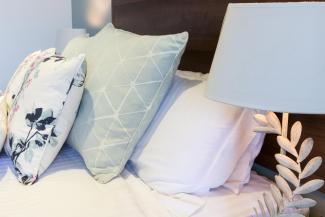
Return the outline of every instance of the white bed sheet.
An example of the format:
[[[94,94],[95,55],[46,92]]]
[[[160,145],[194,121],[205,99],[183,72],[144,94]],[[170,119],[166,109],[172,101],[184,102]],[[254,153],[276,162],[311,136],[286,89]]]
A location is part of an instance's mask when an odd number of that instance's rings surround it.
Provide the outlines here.
[[[212,191],[207,195],[202,196],[201,199],[204,199],[206,201],[206,205],[196,214],[192,217],[245,217],[254,216],[253,207],[258,207],[257,199],[263,200],[262,192],[269,192],[270,186],[270,181],[264,177],[258,175],[254,172],[252,172],[250,182],[242,189],[241,193],[237,195],[227,189],[222,187]]]
[[[2,153],[0,157],[0,217],[191,217],[243,217],[251,215],[252,207],[256,205],[256,197],[261,197],[263,191],[267,190],[269,185],[267,180],[256,175],[252,175],[252,180],[249,185],[244,188],[244,192],[239,195],[235,195],[228,190],[221,188],[212,192],[208,195],[200,197],[185,194],[181,194],[170,197],[154,192],[139,179],[134,176],[129,172],[126,169],[121,176],[106,184],[99,184],[89,175],[81,158],[73,149],[65,147],[60,153],[58,157],[45,174],[41,176],[39,181],[31,186],[25,186],[21,184],[16,180],[10,159]]]
[[[107,184],[102,184],[98,183],[89,175],[81,158],[73,149],[65,147],[60,153],[55,161],[43,176],[41,176],[38,182],[31,186],[24,186],[17,181],[9,158],[3,152],[0,157],[0,217],[188,217],[203,205],[203,200],[197,198],[189,195],[184,195],[177,199],[174,199],[154,192],[141,181],[126,170],[123,174]],[[166,203],[178,209],[169,209],[165,207]],[[182,210],[181,214],[178,210]]]

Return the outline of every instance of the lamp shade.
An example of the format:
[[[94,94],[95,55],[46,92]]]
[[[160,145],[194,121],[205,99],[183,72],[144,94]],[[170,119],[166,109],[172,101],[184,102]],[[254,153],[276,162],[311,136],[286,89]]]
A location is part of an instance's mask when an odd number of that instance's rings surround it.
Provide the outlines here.
[[[74,38],[82,36],[87,36],[87,33],[85,29],[80,29],[64,28],[66,29],[61,29],[57,31],[56,40],[56,52],[59,54],[61,54],[68,43],[68,42]]]
[[[325,114],[325,3],[317,2],[303,3],[263,3],[229,4],[224,21],[218,44],[209,76],[207,96],[211,99],[226,103],[244,107],[281,112],[316,114]]]

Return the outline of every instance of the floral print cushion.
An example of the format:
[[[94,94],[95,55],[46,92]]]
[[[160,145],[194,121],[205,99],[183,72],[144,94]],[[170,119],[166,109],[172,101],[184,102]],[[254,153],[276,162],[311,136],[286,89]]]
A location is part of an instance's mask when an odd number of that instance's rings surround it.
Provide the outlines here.
[[[44,59],[51,56],[55,55],[55,50],[53,47],[42,52],[41,51],[37,51],[32,53],[27,56],[19,66],[9,82],[7,86],[5,94],[6,98],[6,102],[8,107],[9,112],[14,105],[15,105],[18,98],[15,96],[20,95],[19,92],[24,90],[24,85],[28,84],[29,75],[42,61]]]
[[[83,85],[86,73],[83,65],[85,56],[81,55],[68,59],[64,57],[54,55],[53,49],[31,55],[33,57],[27,57],[16,72],[7,89],[6,96],[8,107],[8,134],[5,149],[7,153],[11,158],[18,176],[18,180],[24,184],[33,184],[54,159],[61,148],[72,126],[83,92]]]
[[[4,95],[3,95],[0,90],[0,152],[2,148],[6,138],[7,128],[7,106],[6,104]]]

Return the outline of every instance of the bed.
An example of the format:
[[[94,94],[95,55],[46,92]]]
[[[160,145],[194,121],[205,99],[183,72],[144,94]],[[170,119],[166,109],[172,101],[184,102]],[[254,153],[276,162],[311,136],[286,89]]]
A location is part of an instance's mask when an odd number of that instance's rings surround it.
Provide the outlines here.
[[[237,195],[224,188],[218,188],[205,195],[197,196],[182,194],[176,195],[172,197],[163,195],[150,190],[145,184],[126,169],[120,177],[105,185],[97,183],[88,173],[81,158],[78,153],[69,147],[65,147],[60,153],[55,161],[48,170],[41,178],[41,181],[31,186],[24,186],[17,182],[14,173],[10,159],[3,153],[0,157],[0,184],[1,188],[0,193],[1,217],[19,217],[23,216],[28,217],[87,217],[91,216],[102,217],[190,217],[209,217],[213,216],[224,217],[252,216],[253,207],[257,205],[256,199],[262,196],[262,192],[268,191],[270,181],[263,177],[253,174],[250,183],[246,186],[241,194]]]
[[[112,0],[112,5],[113,23],[118,27],[141,34],[153,34],[155,35],[172,33],[184,31],[188,31],[190,35],[189,41],[179,69],[205,73],[209,73],[210,68],[218,41],[218,37],[221,29],[224,16],[228,3],[245,3],[258,2],[262,3],[275,1],[269,0],[261,0],[257,1],[247,0],[234,1],[224,0],[175,0],[171,1],[149,0]],[[291,125],[296,121],[301,121],[304,128],[302,138],[312,137],[315,141],[315,144],[319,144],[314,147],[311,156],[319,156],[325,157],[324,145],[325,115],[312,115],[292,114],[289,123]],[[277,140],[274,135],[267,135],[262,149],[256,160],[258,164],[275,171],[276,161],[273,155],[278,152],[278,148],[273,142]],[[324,178],[325,165],[322,165],[318,171],[309,178],[314,179]],[[278,0],[275,2],[292,2],[285,0]],[[321,187],[320,191],[325,193],[325,187]],[[282,114],[278,114],[280,118]]]
[[[10,158],[3,153],[0,157],[0,191],[1,217],[85,217],[93,216],[100,217],[200,217],[248,217],[254,214],[253,207],[257,207],[257,200],[262,198],[263,192],[268,192],[271,181],[252,172],[250,181],[242,190],[240,194],[236,194],[224,187],[220,187],[212,190],[208,193],[195,195],[181,193],[171,196],[159,193],[153,190],[140,179],[134,175],[132,168],[126,167],[120,176],[106,184],[98,184],[90,175],[80,155],[66,144],[54,162],[46,172],[40,177],[40,181],[31,186],[24,186],[17,182]],[[171,1],[149,0],[112,0],[113,22],[116,27],[140,34],[166,34],[179,32],[187,30],[190,34],[190,40],[181,63],[180,69],[206,73],[209,71],[226,7],[228,1],[206,0],[202,1],[192,0],[175,0]]]
[[[0,156],[0,194],[1,216],[8,217],[19,217],[23,216],[30,217],[87,217],[91,216],[102,217],[189,217],[208,217],[215,216],[226,217],[249,216],[253,215],[253,207],[257,207],[257,200],[262,198],[263,192],[269,191],[270,181],[252,171],[250,180],[241,191],[239,195],[224,187],[213,189],[207,193],[188,194],[180,193],[170,195],[159,193],[148,185],[143,179],[138,177],[132,165],[128,164],[120,176],[105,184],[98,183],[91,175],[79,153],[66,144],[53,163],[45,173],[41,175],[39,181],[30,186],[23,185],[17,181],[15,170],[10,158],[4,152]],[[177,81],[186,81],[179,76],[194,76],[206,80],[206,76],[198,73],[178,71],[170,91],[183,88]],[[196,146],[202,149],[203,142],[201,137]],[[239,149],[239,144],[235,143],[235,149]],[[171,139],[175,141],[172,145],[176,145],[175,137]],[[170,162],[170,151],[167,158]],[[215,134],[215,124],[212,133]],[[185,158],[185,164],[190,163]],[[203,115],[199,114],[200,120]],[[140,148],[135,150],[141,150],[141,144]],[[220,159],[225,162],[224,158]],[[229,131],[226,127],[225,131]],[[239,132],[247,132],[242,130]]]

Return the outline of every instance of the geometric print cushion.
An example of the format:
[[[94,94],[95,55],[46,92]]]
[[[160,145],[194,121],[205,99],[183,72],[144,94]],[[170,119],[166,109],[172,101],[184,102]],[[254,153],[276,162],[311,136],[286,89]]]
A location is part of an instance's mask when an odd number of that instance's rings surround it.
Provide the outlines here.
[[[76,106],[80,102],[85,78],[84,55],[80,55],[69,59],[59,56],[53,54],[49,55],[47,50],[38,54],[36,58],[24,66],[24,70],[17,70],[16,76],[11,84],[16,83],[20,84],[20,89],[13,95],[6,97],[12,100],[11,108],[8,112],[8,134],[5,149],[13,162],[19,181],[24,184],[33,184],[39,176],[51,163],[62,146],[68,134],[72,124],[61,118],[66,106],[71,107],[71,105]],[[73,102],[72,104],[66,101],[71,98],[71,93],[80,98],[74,100],[79,102]],[[6,94],[11,94],[15,88],[11,88]],[[62,130],[69,130],[63,134]],[[19,81],[18,77],[24,80]]]
[[[75,123],[68,138],[68,144],[72,145],[82,156],[87,167],[97,181],[106,183],[120,174],[139,140],[149,125],[169,88],[174,74],[177,69],[188,39],[188,32],[173,35],[155,36],[142,36],[114,28],[113,24],[109,24],[96,35],[86,41],[82,50],[86,53],[87,71],[87,78],[85,84],[85,91]],[[68,46],[64,53],[72,53],[71,49],[77,50],[75,46]]]
[[[89,37],[85,36],[81,36],[73,39],[69,42],[63,52],[63,56],[70,57],[72,57],[82,53],[86,53],[85,52],[89,39]]]

